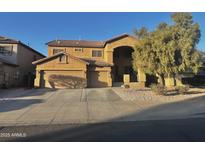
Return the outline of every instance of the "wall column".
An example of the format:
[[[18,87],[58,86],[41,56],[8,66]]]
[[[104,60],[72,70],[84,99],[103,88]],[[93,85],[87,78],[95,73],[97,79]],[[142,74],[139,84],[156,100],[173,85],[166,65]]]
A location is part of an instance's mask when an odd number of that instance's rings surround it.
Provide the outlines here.
[[[140,83],[141,87],[145,87],[146,78],[146,74],[140,69],[138,69],[138,73],[137,78],[138,76],[138,82]]]
[[[111,68],[110,69],[107,73],[108,73],[108,87],[112,87],[112,81]]]
[[[87,70],[83,70],[83,77],[85,80],[84,87],[85,89],[88,85],[88,81]]]
[[[34,81],[34,87],[40,87],[40,70],[36,70],[36,77]]]
[[[111,64],[113,63],[113,50],[106,50],[105,49],[104,54],[106,61],[107,62]]]

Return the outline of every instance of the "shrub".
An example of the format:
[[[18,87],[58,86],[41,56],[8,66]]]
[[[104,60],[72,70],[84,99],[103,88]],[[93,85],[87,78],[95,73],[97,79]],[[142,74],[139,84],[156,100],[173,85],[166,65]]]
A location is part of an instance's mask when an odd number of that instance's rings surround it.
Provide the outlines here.
[[[177,86],[176,89],[178,93],[184,95],[182,94],[187,94],[187,93],[189,90],[189,86],[187,85],[183,86]]]
[[[124,88],[130,88],[130,86],[126,84],[125,83]]]
[[[7,89],[7,87],[5,83],[3,83],[0,87],[0,88],[5,89]]]
[[[151,87],[151,89],[155,94],[160,95],[166,95],[167,94],[167,90],[166,87],[160,84],[152,84]]]

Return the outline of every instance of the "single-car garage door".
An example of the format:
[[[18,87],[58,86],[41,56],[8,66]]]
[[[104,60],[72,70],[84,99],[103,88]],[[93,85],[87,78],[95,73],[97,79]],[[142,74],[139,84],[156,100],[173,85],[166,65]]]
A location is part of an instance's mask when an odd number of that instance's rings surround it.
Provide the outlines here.
[[[88,87],[93,87],[91,88],[100,87],[107,87],[108,85],[108,72],[106,71],[89,71],[88,74]]]

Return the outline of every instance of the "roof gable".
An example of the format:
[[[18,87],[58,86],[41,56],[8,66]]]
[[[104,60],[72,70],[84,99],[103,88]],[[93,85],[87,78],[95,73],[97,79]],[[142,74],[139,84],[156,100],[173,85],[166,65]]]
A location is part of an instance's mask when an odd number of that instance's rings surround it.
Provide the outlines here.
[[[87,65],[89,64],[87,62],[82,60],[67,53],[61,52],[56,54],[42,59],[32,62],[32,64],[36,65],[44,63],[48,62],[47,61],[55,59],[63,55],[66,55],[73,59],[77,60],[78,61]]]

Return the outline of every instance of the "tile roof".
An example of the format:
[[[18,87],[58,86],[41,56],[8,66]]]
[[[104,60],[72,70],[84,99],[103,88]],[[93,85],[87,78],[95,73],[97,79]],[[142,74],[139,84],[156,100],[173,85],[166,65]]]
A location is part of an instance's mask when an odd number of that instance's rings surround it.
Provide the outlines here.
[[[20,43],[20,41],[18,40],[16,40],[2,36],[0,36],[0,42],[3,43]]]
[[[133,36],[125,33],[114,37],[110,39],[108,39],[104,41],[96,41],[80,40],[54,40],[47,43],[45,43],[49,46],[67,47],[91,47],[102,48],[107,44],[105,43],[109,43],[116,40],[129,36],[134,38],[137,39]]]
[[[0,43],[7,44],[20,44],[26,48],[33,51],[34,52],[42,56],[42,57],[46,57],[44,55],[34,49],[27,45],[18,40],[13,39],[2,36],[0,36]]]
[[[103,48],[104,46],[104,42],[100,41],[95,41],[79,40],[53,40],[55,41],[48,42],[47,45],[52,46],[67,47],[67,46],[72,47],[90,47]]]

